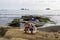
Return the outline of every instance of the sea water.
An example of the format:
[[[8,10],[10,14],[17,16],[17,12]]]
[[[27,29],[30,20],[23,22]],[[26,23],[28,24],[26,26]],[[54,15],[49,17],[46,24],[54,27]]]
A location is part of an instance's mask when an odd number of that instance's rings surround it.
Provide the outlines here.
[[[21,18],[21,16],[26,15],[30,15],[41,16],[45,16],[51,18],[49,19],[53,21],[57,24],[49,24],[47,23],[43,26],[46,27],[46,25],[50,25],[48,26],[53,25],[60,25],[60,11],[58,10],[44,11],[46,10],[0,10],[0,25],[8,25],[8,23],[10,23],[13,19],[17,18]],[[25,24],[21,25],[21,29],[22,27],[22,26]]]

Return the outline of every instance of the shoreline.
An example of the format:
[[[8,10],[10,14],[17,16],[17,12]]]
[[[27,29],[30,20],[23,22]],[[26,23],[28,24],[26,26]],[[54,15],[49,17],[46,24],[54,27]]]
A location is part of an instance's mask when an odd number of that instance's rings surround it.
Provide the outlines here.
[[[60,31],[60,25],[56,26],[52,26],[41,28],[36,28],[40,31],[44,31],[49,32],[56,32]],[[0,28],[4,28],[11,29],[12,28],[13,29],[17,29],[24,30],[24,28],[17,27],[7,26],[0,26]]]
[[[16,39],[17,40],[19,39],[20,40],[21,39],[22,40],[22,39],[26,39],[26,40],[45,40],[46,39],[47,40],[48,39],[48,40],[54,40],[57,39],[57,38],[60,39],[60,33],[59,32],[48,32],[46,31],[45,30],[43,31],[42,29],[41,30],[38,30],[38,32],[36,34],[32,35],[32,34],[26,34],[24,33],[23,29],[18,29],[18,28],[10,27],[10,26],[0,26],[4,28],[7,28],[5,30],[7,30],[7,31],[3,37],[0,37],[0,40],[1,38],[4,39],[4,40],[7,39],[7,40],[13,40],[14,37],[14,40]],[[56,35],[59,35],[59,36],[56,37]],[[59,25],[58,27],[60,27]],[[46,29],[49,30],[49,29]],[[4,39],[4,38],[6,38]],[[52,28],[52,27],[51,28]],[[54,28],[54,27],[53,27]],[[59,28],[60,29],[60,28]]]
[[[56,26],[51,26],[42,28],[38,28],[38,30],[50,32],[50,31],[53,32],[58,32],[60,29],[60,25]]]

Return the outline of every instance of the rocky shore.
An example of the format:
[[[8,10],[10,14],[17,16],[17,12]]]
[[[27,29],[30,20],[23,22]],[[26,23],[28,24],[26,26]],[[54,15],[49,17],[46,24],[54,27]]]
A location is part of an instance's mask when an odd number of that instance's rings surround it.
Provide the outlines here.
[[[60,26],[58,25],[59,26],[54,25],[56,26],[51,26],[43,28],[38,28],[38,30],[50,32],[56,32],[60,31]]]
[[[7,30],[7,31],[5,31],[5,32],[3,36],[2,35],[0,35],[0,40],[60,40],[60,30],[55,32],[52,31],[51,32],[45,31],[44,30],[38,30],[38,32],[36,34],[26,34],[26,33],[24,33],[23,29],[19,29],[19,28],[13,28],[13,27],[9,27],[9,26],[0,26],[0,33],[2,33],[4,30]],[[47,28],[47,30],[50,30]],[[3,29],[3,31],[1,31]],[[55,27],[54,28],[55,29]],[[3,28],[1,29],[1,28]]]

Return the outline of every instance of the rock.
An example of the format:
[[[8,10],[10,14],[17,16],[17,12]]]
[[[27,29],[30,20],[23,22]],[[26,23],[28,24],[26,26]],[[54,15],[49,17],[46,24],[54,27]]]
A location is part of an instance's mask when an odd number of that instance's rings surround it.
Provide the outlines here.
[[[0,36],[4,36],[7,31],[7,29],[1,28],[0,29]]]
[[[28,39],[18,38],[12,38],[9,40],[26,40]]]
[[[9,22],[9,26],[16,27],[20,27],[20,20],[18,19],[14,19],[10,24]]]
[[[0,38],[0,40],[26,40],[28,39],[18,38],[6,38],[2,37],[4,38]]]
[[[0,38],[0,40],[10,40],[5,38],[4,38]]]
[[[49,39],[52,40],[59,39],[60,40],[60,35],[57,31],[55,36],[55,32],[51,32],[39,31],[34,35],[29,34],[25,34],[23,30],[17,29],[9,29],[4,36],[6,38],[12,40],[21,40],[19,39],[23,40],[21,39],[28,40],[26,39],[33,40],[39,40],[39,39],[43,40],[41,39],[45,40]],[[58,35],[59,35],[59,36],[58,37]]]

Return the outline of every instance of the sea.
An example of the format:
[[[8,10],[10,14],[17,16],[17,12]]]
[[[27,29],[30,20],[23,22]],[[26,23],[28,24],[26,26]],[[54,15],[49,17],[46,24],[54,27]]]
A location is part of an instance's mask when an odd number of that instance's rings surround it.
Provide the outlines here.
[[[53,25],[51,26],[55,25],[53,26],[58,25],[60,25],[60,10],[0,10],[0,25],[3,26],[7,26],[9,22],[10,23],[13,19],[18,18],[20,18],[25,15],[31,15],[38,16],[42,16],[49,17],[50,20],[55,22],[56,24],[47,23],[43,26],[38,28],[42,28],[47,27]],[[20,27],[23,28],[21,27],[25,25],[23,23]]]

